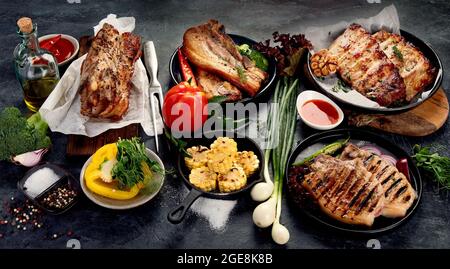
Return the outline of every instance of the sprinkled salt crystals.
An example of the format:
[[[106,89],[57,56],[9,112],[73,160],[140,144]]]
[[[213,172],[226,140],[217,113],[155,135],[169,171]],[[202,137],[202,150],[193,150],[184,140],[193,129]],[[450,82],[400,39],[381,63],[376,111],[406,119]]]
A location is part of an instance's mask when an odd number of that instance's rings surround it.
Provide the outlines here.
[[[237,202],[236,200],[221,200],[205,198],[201,197],[193,204],[191,208],[196,214],[201,216],[207,219],[212,230],[219,231],[225,230],[224,229],[227,224],[230,215]]]

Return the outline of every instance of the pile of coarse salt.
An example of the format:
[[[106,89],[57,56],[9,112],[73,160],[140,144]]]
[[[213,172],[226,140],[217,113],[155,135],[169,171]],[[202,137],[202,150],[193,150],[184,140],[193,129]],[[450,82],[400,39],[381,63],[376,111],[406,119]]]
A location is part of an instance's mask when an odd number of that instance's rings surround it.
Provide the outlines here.
[[[222,231],[225,227],[228,222],[229,217],[231,213],[237,202],[237,200],[223,200],[204,198],[200,197],[192,206],[191,209],[197,214],[207,219],[209,223],[211,228],[216,231]]]
[[[52,185],[59,180],[60,176],[53,170],[47,167],[45,167],[36,171],[27,178],[24,184],[24,188],[28,195],[34,198],[39,195]]]

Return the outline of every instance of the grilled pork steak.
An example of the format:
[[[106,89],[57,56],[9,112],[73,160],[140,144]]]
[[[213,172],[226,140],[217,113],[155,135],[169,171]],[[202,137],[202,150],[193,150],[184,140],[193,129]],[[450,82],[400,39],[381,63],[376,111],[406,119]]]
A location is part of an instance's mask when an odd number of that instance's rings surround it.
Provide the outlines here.
[[[390,106],[398,102],[404,101],[406,94],[406,87],[397,67],[392,63],[381,49],[376,39],[358,24],[352,24],[332,44],[328,51],[337,59],[338,73],[346,83],[363,95],[383,106]]]
[[[129,33],[120,34],[113,26],[105,23],[94,39],[87,55],[81,67],[80,90],[81,106],[81,114],[86,116],[98,118],[117,120],[122,118],[128,108],[131,86],[131,80],[134,70],[134,63],[140,56],[140,37]]]
[[[310,166],[311,172],[306,175],[302,183],[302,185],[315,199],[325,213],[334,218],[345,223],[351,224],[371,226],[378,215],[383,208],[384,202],[383,191],[381,185],[377,180],[373,180],[373,175],[365,169],[362,163],[359,159],[348,161],[343,161],[328,155],[319,155]]]
[[[241,55],[232,39],[226,34],[223,25],[214,20],[210,20],[205,24],[190,28],[184,33],[183,40],[183,52],[192,64],[210,73],[214,74],[227,81],[244,91],[250,96],[254,96],[259,90],[262,84],[267,78],[268,74],[255,66],[253,62],[246,57]]]
[[[216,96],[225,96],[227,97],[226,101],[237,101],[242,99],[242,94],[238,88],[226,81],[225,81],[217,76],[203,70],[197,68],[196,74],[196,78],[198,82],[202,87],[203,91],[205,92],[208,99],[210,99]]]
[[[427,58],[423,54],[421,51],[411,44],[406,42],[402,36],[384,31],[379,31],[373,35],[379,44],[382,51],[386,54],[389,59],[399,70],[401,76],[404,80],[406,87],[406,100],[410,101],[427,86],[433,81],[435,71]]]
[[[343,151],[340,158],[342,160],[361,160],[365,168],[374,175],[374,178],[382,185],[385,202],[382,212],[383,216],[392,218],[405,216],[407,211],[417,197],[417,195],[407,178],[392,165],[377,155],[367,151],[363,150],[352,144],[348,144]]]

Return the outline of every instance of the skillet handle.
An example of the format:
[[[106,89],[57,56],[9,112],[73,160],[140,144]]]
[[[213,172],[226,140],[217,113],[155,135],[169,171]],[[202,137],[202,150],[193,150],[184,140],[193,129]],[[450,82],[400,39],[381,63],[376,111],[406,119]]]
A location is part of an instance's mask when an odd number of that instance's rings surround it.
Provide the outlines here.
[[[184,218],[188,210],[194,201],[202,195],[202,192],[199,191],[193,188],[192,188],[190,192],[186,198],[185,198],[181,204],[169,212],[168,216],[168,220],[173,224],[177,224],[181,222]]]

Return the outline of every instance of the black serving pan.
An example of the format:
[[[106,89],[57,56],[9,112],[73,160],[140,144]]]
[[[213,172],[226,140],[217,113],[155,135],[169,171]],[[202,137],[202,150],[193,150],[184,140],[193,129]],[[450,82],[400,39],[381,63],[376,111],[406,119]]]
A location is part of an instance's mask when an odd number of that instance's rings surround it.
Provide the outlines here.
[[[193,138],[188,141],[187,148],[201,145],[209,148],[216,138],[220,136],[226,136],[232,138],[236,141],[238,147],[238,151],[253,151],[260,161],[260,165],[257,171],[247,179],[247,185],[240,190],[228,193],[222,193],[214,191],[208,192],[199,189],[190,183],[189,178],[190,170],[186,167],[183,154],[179,154],[177,166],[178,172],[186,185],[191,190],[185,198],[183,202],[178,206],[170,211],[168,215],[168,220],[172,223],[176,224],[181,222],[184,218],[188,210],[194,201],[201,196],[214,199],[220,199],[224,200],[229,199],[234,199],[240,195],[246,193],[256,184],[264,181],[262,173],[264,169],[263,153],[259,146],[251,139],[235,132],[224,132],[226,133],[218,132],[217,133],[211,132],[209,133],[205,133],[202,138]]]
[[[411,186],[416,190],[418,196],[403,218],[387,218],[380,216],[376,218],[372,227],[367,227],[342,223],[330,217],[321,211],[318,205],[306,198],[301,203],[298,196],[289,188],[289,192],[290,200],[294,202],[297,208],[303,213],[320,223],[331,228],[346,232],[362,234],[373,234],[385,232],[394,229],[403,223],[411,217],[419,204],[422,193],[422,180],[419,171],[407,152],[391,142],[374,133],[366,131],[354,129],[338,129],[327,131],[313,135],[302,141],[295,149],[289,158],[285,179],[288,186],[289,186],[289,167],[294,163],[304,158],[325,145],[337,141],[335,140],[350,138],[350,142],[360,146],[367,144],[376,145],[384,153],[389,154],[397,159],[406,158],[408,162]]]
[[[22,179],[18,181],[17,185],[19,190],[30,200],[36,205],[43,210],[48,213],[56,215],[61,214],[65,212],[75,205],[79,198],[80,189],[74,177],[68,171],[57,165],[50,163],[46,163],[41,165],[36,166],[27,171],[25,175]],[[51,185],[41,193],[34,198],[29,195],[24,185],[26,181],[32,174],[40,169],[46,167],[51,169],[60,177],[57,181]],[[46,207],[41,201],[49,192],[63,185],[68,185],[70,189],[74,190],[76,194],[72,202],[65,207],[60,209],[55,209]]]
[[[243,91],[243,98],[234,103],[243,103],[254,102],[260,99],[260,97],[265,96],[270,90],[274,88],[272,86],[275,80],[276,76],[276,65],[275,61],[271,58],[269,58],[269,67],[267,72],[269,76],[267,80],[255,96],[251,97],[247,96]],[[177,51],[183,46],[179,46],[173,53],[170,59],[169,64],[169,70],[173,83],[178,84],[183,80],[181,75],[180,64],[177,55]],[[233,34],[229,34],[229,35],[237,45],[247,44],[251,47],[258,42],[253,40],[249,38],[242,36]]]
[[[429,44],[410,33],[400,29],[401,36],[404,37],[406,41],[412,44],[419,49],[430,62],[435,69],[435,79],[425,88],[423,92],[414,98],[410,103],[402,105],[398,107],[373,107],[367,106],[349,98],[342,98],[334,94],[330,87],[335,82],[335,78],[326,78],[322,80],[314,76],[309,64],[311,55],[311,53],[308,53],[307,58],[307,74],[317,87],[331,98],[346,104],[357,108],[361,110],[370,111],[376,113],[391,114],[403,112],[411,109],[421,104],[433,95],[440,87],[443,79],[443,65],[438,55],[435,51]]]

